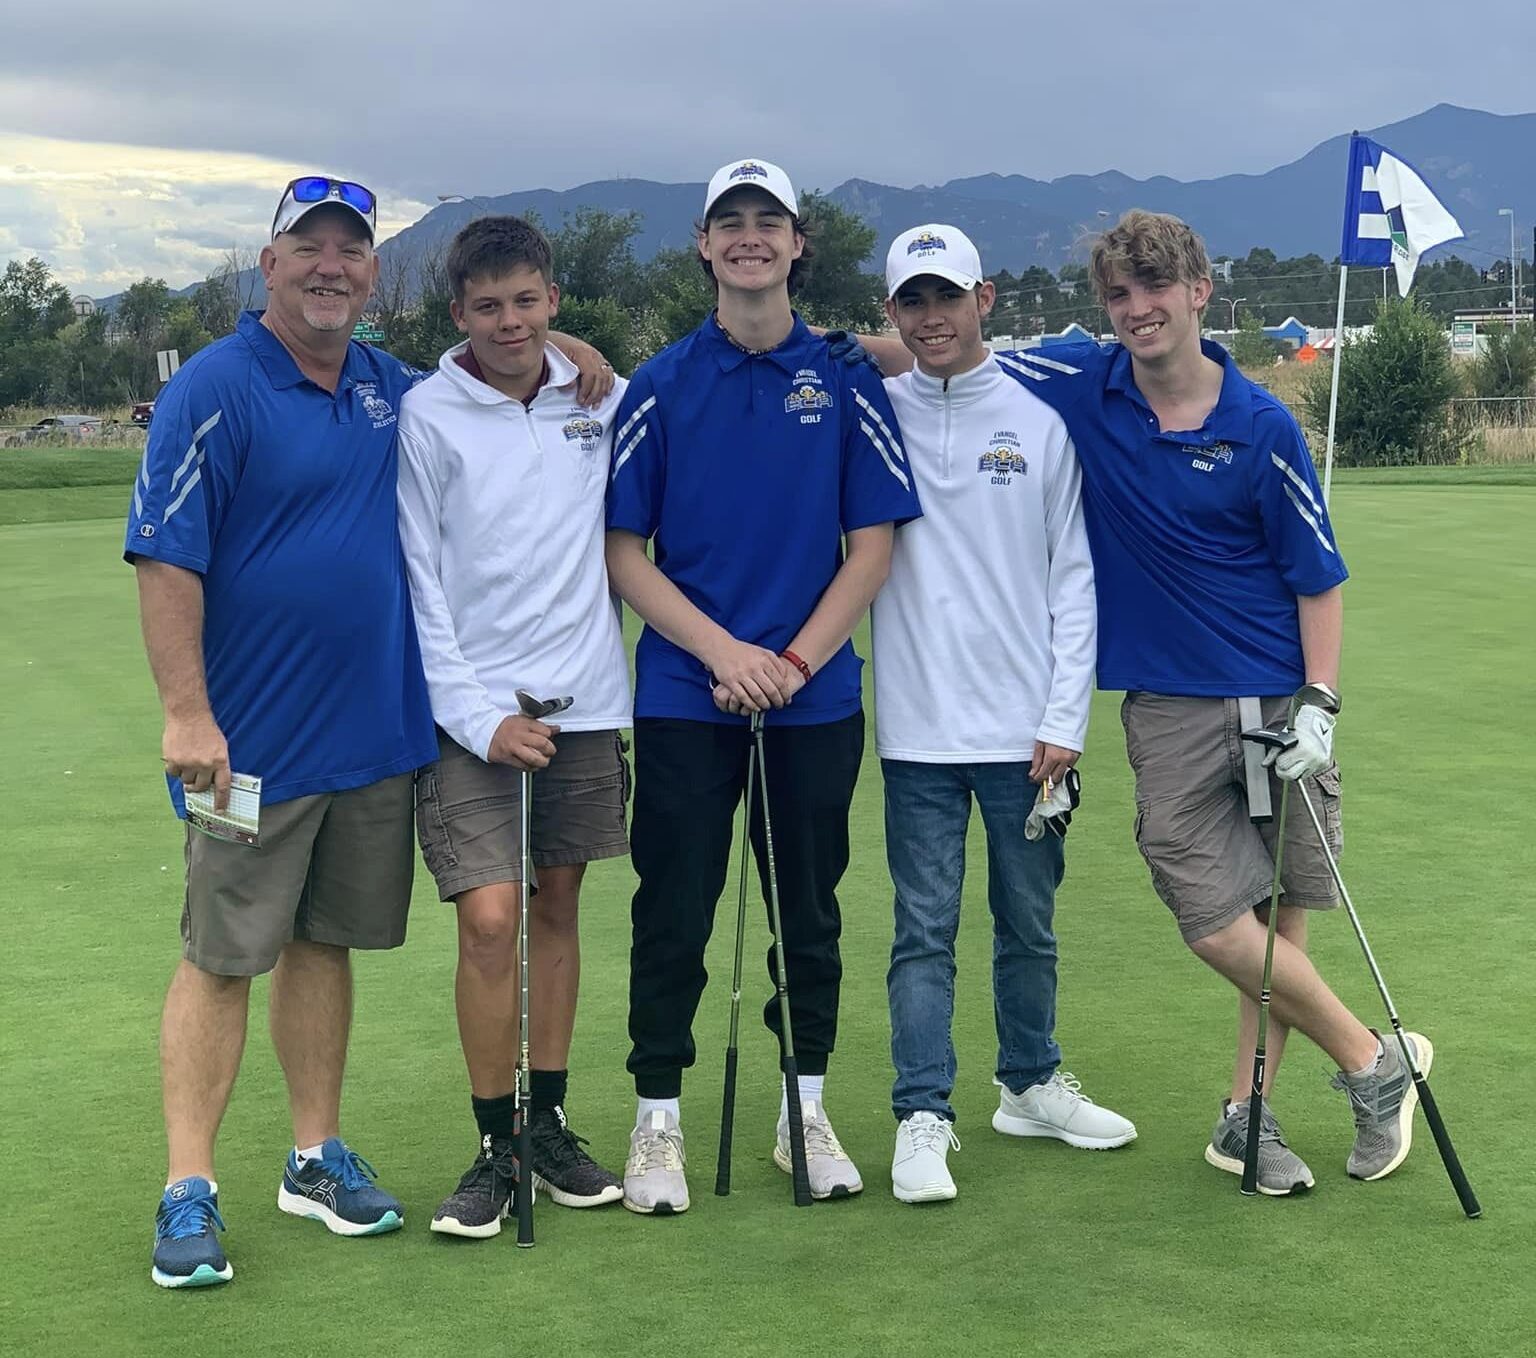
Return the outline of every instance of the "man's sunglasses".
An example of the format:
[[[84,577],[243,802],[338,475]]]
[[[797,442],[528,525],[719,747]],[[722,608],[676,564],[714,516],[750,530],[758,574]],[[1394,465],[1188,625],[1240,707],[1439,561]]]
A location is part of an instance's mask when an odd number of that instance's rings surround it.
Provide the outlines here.
[[[278,210],[274,217],[274,230],[288,202],[311,205],[329,201],[336,201],[349,206],[365,218],[372,228],[375,221],[377,203],[374,193],[362,184],[323,176],[304,176],[290,181],[281,197]]]

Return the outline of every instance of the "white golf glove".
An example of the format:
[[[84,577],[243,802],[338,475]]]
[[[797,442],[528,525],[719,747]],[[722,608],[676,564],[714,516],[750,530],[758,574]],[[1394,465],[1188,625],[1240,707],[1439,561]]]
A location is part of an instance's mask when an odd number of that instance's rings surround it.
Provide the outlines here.
[[[1025,836],[1027,840],[1038,841],[1048,832],[1058,838],[1065,838],[1074,811],[1080,803],[1080,776],[1076,768],[1069,768],[1060,781],[1049,784],[1049,796],[1046,784],[1042,784],[1036,802],[1025,821]]]
[[[1332,735],[1336,717],[1322,708],[1311,704],[1304,704],[1297,711],[1291,726],[1297,737],[1296,744],[1284,750],[1272,749],[1266,752],[1263,763],[1272,766],[1276,774],[1284,780],[1293,782],[1321,773],[1333,763]]]

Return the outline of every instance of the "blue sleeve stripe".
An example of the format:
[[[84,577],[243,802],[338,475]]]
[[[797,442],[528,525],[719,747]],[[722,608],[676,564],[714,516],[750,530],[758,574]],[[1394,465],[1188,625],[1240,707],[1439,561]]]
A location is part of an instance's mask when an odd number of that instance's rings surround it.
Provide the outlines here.
[[[1309,526],[1324,549],[1331,554],[1336,554],[1334,548],[1322,531],[1316,516],[1305,507],[1289,484],[1282,487],[1286,496],[1291,502],[1304,522]]]
[[[1277,453],[1272,451],[1271,458],[1273,463],[1305,497],[1314,515],[1321,517],[1322,508],[1312,490],[1303,477],[1284,459]]]
[[[858,425],[879,453],[889,471],[905,490],[911,490],[909,478],[896,464],[888,448],[868,422],[860,420]],[[861,397],[859,403],[864,404]],[[897,457],[901,456],[898,449]]]
[[[879,412],[860,391],[854,388],[853,393],[857,405],[865,411],[881,431],[898,461],[905,461],[904,454],[896,437]],[[861,427],[873,438],[873,433],[869,430],[869,426],[861,421]],[[903,485],[907,481],[902,477]],[[882,456],[886,453],[882,448]]]
[[[656,402],[656,396],[652,394],[636,408],[625,422],[617,431],[614,437],[614,442],[616,446],[622,442],[636,422],[642,419],[648,411],[654,407]]]
[[[194,487],[200,482],[202,464],[205,458],[205,451],[200,445],[200,440],[219,423],[223,413],[222,408],[196,429],[184,459],[171,477],[170,490],[175,491],[178,484],[189,468],[193,468],[179,492],[167,507],[162,519],[163,527],[181,507]]]
[[[630,440],[620,451],[614,463],[611,479],[616,479],[620,471],[649,432],[649,424],[641,426]]]

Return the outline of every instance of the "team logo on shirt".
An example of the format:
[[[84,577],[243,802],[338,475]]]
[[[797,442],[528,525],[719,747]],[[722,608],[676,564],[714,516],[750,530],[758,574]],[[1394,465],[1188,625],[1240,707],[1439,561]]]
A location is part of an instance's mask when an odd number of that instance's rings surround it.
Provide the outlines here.
[[[377,395],[376,385],[372,383],[360,383],[356,389],[365,412],[370,418],[374,429],[381,429],[396,423],[396,415],[389,403]]]
[[[589,452],[596,449],[604,434],[604,424],[579,410],[562,426],[563,437],[569,442],[577,442],[582,450]]]
[[[924,230],[914,237],[907,247],[907,251],[909,255],[923,251],[930,251],[947,250],[947,245],[944,238],[931,231]]]
[[[978,474],[988,474],[992,485],[1009,485],[1015,475],[1022,476],[1027,474],[1027,460],[1019,445],[1019,439],[1014,431],[1004,429],[994,432],[990,439],[988,449],[978,459]]]
[[[784,406],[786,413],[799,413],[801,424],[819,424],[821,417],[819,411],[833,406],[832,394],[824,389],[822,377],[813,369],[803,368],[795,373]]]
[[[755,162],[748,161],[735,168],[728,177],[730,181],[749,178],[767,178],[767,171],[763,166]]]
[[[1193,469],[1205,472],[1214,471],[1217,460],[1229,465],[1233,462],[1232,448],[1224,443],[1217,443],[1208,448],[1185,445],[1180,451],[1191,455],[1191,465]]]

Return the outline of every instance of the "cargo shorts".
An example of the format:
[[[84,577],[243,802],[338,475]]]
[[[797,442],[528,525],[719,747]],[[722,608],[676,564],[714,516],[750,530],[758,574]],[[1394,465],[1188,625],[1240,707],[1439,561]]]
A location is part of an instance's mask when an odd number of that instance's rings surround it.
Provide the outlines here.
[[[450,901],[467,890],[493,883],[521,882],[521,771],[509,765],[486,763],[439,730],[439,761],[421,772],[417,783],[416,826],[424,860],[435,879],[441,900]],[[533,774],[530,816],[533,873],[529,885],[537,888],[537,868],[572,865],[628,853],[625,817],[630,781],[625,742],[617,730],[561,731],[555,738],[556,754],[547,767]]]
[[[261,807],[259,847],[216,839],[188,825],[186,829],[186,890],[181,923],[184,956],[200,969],[216,975],[251,976],[272,971],[286,942],[295,939],[354,949],[389,949],[404,943],[414,869],[411,816],[414,774],[405,773],[350,790],[305,796]]]
[[[1258,825],[1248,818],[1243,746],[1237,699],[1172,696],[1130,691],[1124,698],[1121,711],[1129,760],[1135,776],[1135,837],[1158,894],[1172,912],[1188,944],[1216,932],[1270,898],[1282,781],[1270,773],[1274,820]],[[1293,787],[1285,830],[1281,905],[1318,909],[1334,908],[1339,902],[1337,888],[1300,795]],[[1341,778],[1336,764],[1304,782],[1336,860],[1342,849]],[[1289,696],[1262,698],[1264,724],[1273,726],[1286,718]]]

